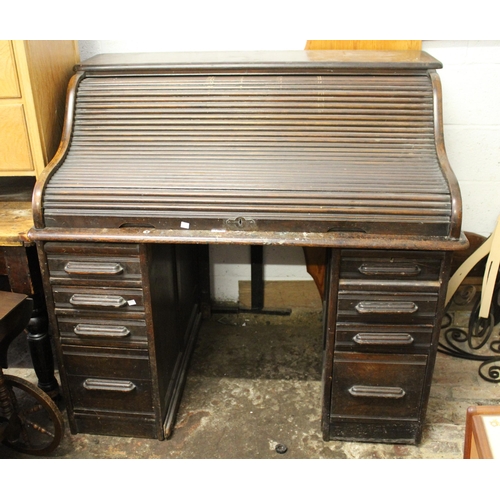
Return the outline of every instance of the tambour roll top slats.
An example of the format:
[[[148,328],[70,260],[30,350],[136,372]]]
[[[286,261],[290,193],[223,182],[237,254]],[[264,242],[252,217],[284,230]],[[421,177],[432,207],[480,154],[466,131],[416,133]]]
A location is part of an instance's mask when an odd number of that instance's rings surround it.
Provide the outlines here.
[[[46,186],[42,200],[46,227],[118,227],[130,225],[151,225],[158,228],[225,229],[291,231],[320,231],[351,230],[372,233],[418,234],[444,236],[449,234],[452,214],[450,188],[439,162],[436,147],[434,87],[426,69],[352,71],[340,68],[323,71],[306,66],[289,71],[200,70],[124,72],[92,71],[78,83],[72,134],[66,156]]]

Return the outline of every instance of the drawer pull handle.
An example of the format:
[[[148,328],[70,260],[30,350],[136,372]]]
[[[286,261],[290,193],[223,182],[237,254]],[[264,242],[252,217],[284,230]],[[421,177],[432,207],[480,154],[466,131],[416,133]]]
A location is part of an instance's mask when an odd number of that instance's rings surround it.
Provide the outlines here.
[[[78,324],[74,329],[74,333],[79,336],[98,337],[107,337],[120,338],[128,336],[130,334],[130,330],[124,326],[108,326],[102,325],[82,324]]]
[[[88,378],[83,383],[83,387],[87,390],[94,391],[92,390],[110,391],[119,392],[123,392],[127,393],[132,391],[136,388],[135,384],[130,381],[111,380],[105,379],[92,379]]]
[[[358,303],[355,307],[358,313],[363,314],[412,314],[418,312],[418,306],[414,302],[408,301],[363,301]]]
[[[352,387],[348,390],[350,394],[355,397],[372,397],[379,398],[400,399],[405,396],[405,392],[402,388],[398,387],[386,387],[364,386],[357,385]]]
[[[123,307],[127,305],[127,301],[123,297],[119,296],[96,295],[84,294],[75,294],[71,297],[69,302],[73,305],[78,306],[90,306],[109,307],[118,308]]]
[[[89,274],[106,275],[117,275],[123,272],[123,267],[118,263],[110,263],[88,262],[69,262],[65,265],[64,270],[67,274],[76,275],[85,275]]]
[[[410,345],[414,342],[414,338],[410,334],[390,333],[383,334],[369,333],[358,333],[353,337],[353,341],[358,344],[363,345]]]
[[[369,276],[377,276],[381,275],[396,276],[417,276],[421,273],[421,269],[418,265],[414,264],[399,264],[393,265],[372,263],[374,264],[367,263],[363,263],[358,269],[361,274]]]

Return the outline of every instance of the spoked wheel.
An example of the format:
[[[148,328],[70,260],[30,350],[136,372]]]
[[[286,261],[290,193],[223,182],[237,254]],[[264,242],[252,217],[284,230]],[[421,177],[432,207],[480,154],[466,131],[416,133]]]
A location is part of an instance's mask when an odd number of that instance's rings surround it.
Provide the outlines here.
[[[16,413],[10,420],[9,427],[4,433],[2,444],[20,452],[35,455],[46,455],[53,451],[59,444],[63,435],[64,425],[62,414],[49,396],[36,386],[20,378],[9,375],[4,375],[6,387],[13,396],[13,401]]]

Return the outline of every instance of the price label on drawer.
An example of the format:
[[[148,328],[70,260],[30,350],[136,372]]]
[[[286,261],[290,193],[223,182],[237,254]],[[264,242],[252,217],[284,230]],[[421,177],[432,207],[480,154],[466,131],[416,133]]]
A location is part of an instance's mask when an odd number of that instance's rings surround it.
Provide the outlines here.
[[[137,304],[135,300],[133,298],[132,300],[128,300],[127,302],[129,306],[133,306]]]

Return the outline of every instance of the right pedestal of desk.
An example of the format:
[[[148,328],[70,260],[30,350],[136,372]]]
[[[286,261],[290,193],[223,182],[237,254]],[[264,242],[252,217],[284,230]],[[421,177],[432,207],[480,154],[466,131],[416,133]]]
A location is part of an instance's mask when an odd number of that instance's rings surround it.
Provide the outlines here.
[[[331,249],[330,253],[326,302],[323,425],[324,440],[339,440],[417,444],[421,439],[436,354],[451,259],[450,253],[437,251]]]

